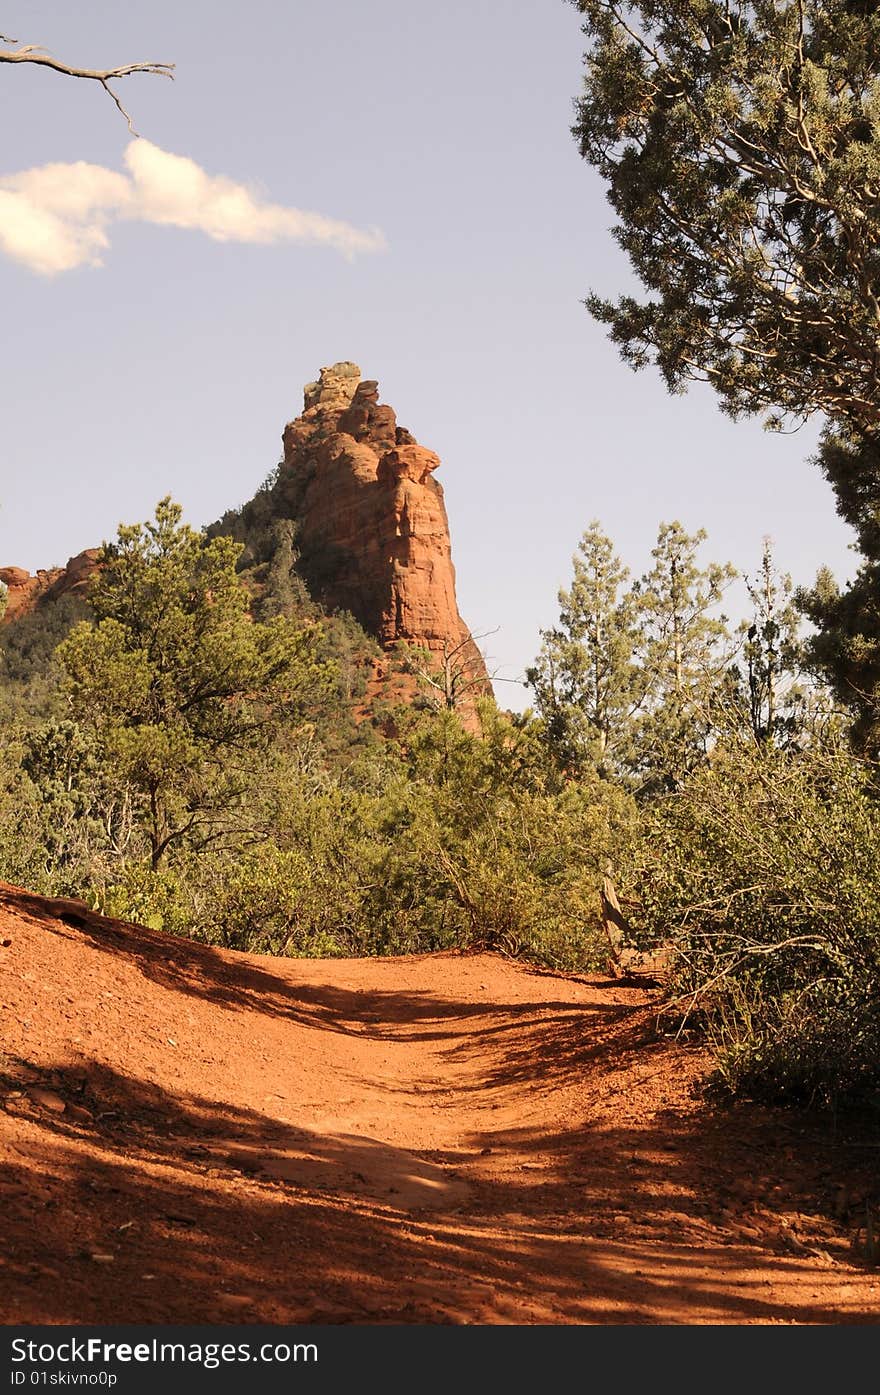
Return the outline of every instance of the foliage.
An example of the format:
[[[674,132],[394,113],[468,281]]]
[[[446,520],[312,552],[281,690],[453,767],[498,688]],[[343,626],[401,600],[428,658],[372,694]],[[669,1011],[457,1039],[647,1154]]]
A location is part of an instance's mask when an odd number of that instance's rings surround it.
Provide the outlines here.
[[[707,535],[703,529],[690,536],[679,521],[660,524],[657,543],[652,552],[653,566],[635,588],[641,632],[640,653],[646,697],[637,732],[638,761],[643,788],[652,789],[676,784],[690,768],[704,759],[712,731],[712,696],[732,658],[732,646],[725,616],[716,613],[724,591],[737,574],[732,566],[713,563],[702,569],[696,556]]]
[[[562,765],[576,773],[595,765],[602,774],[621,774],[631,764],[633,720],[645,697],[645,680],[636,660],[639,637],[637,605],[632,591],[624,587],[630,573],[615,554],[612,542],[604,535],[596,519],[584,533],[572,562],[574,574],[570,590],[559,590],[560,616],[558,626],[542,632],[542,648],[534,666],[526,671],[526,680],[535,691],[537,708]]]
[[[306,797],[293,786],[284,791],[270,817],[277,853],[263,847],[243,866],[239,912],[228,898],[209,917],[231,944],[260,933],[246,910],[255,889],[255,903],[266,905],[275,940],[298,952],[397,953],[456,947],[499,948],[570,969],[596,962],[600,947],[597,894],[598,870],[630,825],[631,811],[626,799],[611,787],[597,784],[590,790],[546,786],[544,752],[533,731],[504,719],[488,704],[482,704],[483,733],[468,733],[451,712],[399,715],[401,738],[380,752],[363,754],[352,766],[345,781],[331,780],[322,792]],[[270,890],[282,866],[285,889]]]
[[[87,603],[78,596],[67,594],[26,614],[0,625],[0,680],[2,684],[3,706],[9,711],[15,709],[18,714],[39,720],[47,716],[52,705],[52,695],[57,687],[58,671],[54,656],[57,646],[76,623],[89,617],[91,612]]]
[[[241,580],[252,597],[252,615],[262,622],[283,616],[299,627],[311,626],[318,659],[327,665],[328,683],[308,712],[326,748],[344,761],[347,746],[369,740],[371,728],[354,722],[354,703],[368,698],[368,680],[380,650],[377,643],[348,612],[328,612],[312,598],[301,571],[296,522],[282,511],[290,506],[283,497],[280,465],[272,472],[253,498],[239,510],[229,512],[205,531],[210,541],[221,536],[231,538],[241,546],[237,564]]]
[[[748,714],[748,725],[756,742],[782,745],[798,740],[804,728],[809,692],[800,680],[804,660],[799,635],[801,617],[793,601],[793,586],[790,576],[780,574],[774,563],[771,540],[765,537],[760,568],[757,576],[744,578],[753,607],[752,619],[741,624],[743,672],[737,667],[734,674],[737,696]]]
[[[575,131],[583,156],[604,176],[619,221],[615,234],[650,297],[642,302],[628,295],[613,303],[592,295],[589,307],[610,329],[625,358],[637,368],[654,359],[673,391],[693,378],[708,378],[731,415],[770,411],[802,418],[817,410],[868,428],[878,424],[876,348],[878,307],[874,289],[880,272],[880,19],[874,7],[837,0],[684,0],[576,0],[590,45]]]
[[[567,969],[597,965],[604,953],[597,890],[606,861],[632,832],[634,811],[626,795],[589,769],[575,783],[549,758],[539,722],[505,717],[485,698],[468,707],[468,730],[455,710],[390,709],[384,739],[370,721],[352,718],[374,650],[349,616],[323,617],[292,580],[294,536],[273,524],[262,561],[239,571],[241,544],[224,535],[200,536],[181,525],[179,508],[165,499],[150,523],[120,530],[91,593],[92,618],[74,627],[34,671],[57,696],[43,719],[13,703],[0,729],[0,854],[2,874],[50,894],[76,894],[108,914],[237,949],[284,954],[381,954],[455,948],[494,948]],[[53,611],[46,608],[46,634],[52,633]]]
[[[295,545],[296,527],[291,519],[274,520],[268,530],[268,540],[264,545],[267,556],[264,570],[265,577],[257,605],[257,612],[260,619],[270,619],[280,615],[309,614],[315,611],[303,582],[296,572],[297,555]]]
[[[582,154],[604,177],[618,220],[615,234],[647,294],[610,300],[593,293],[586,302],[633,368],[655,362],[673,392],[692,380],[708,379],[729,415],[763,414],[771,427],[821,412],[827,418],[817,457],[865,559],[855,580],[842,592],[826,570],[800,601],[818,633],[809,648],[814,669],[855,716],[854,741],[869,756],[880,752],[880,468],[880,361],[877,353],[880,298],[880,17],[876,5],[846,0],[577,0],[588,41],[585,84],[574,129]]]
[[[827,1101],[861,1097],[879,1084],[880,1016],[875,988],[880,956],[880,825],[873,768],[848,754],[838,720],[801,694],[800,655],[789,581],[776,573],[768,544],[758,576],[748,581],[755,610],[737,657],[718,604],[733,569],[698,563],[704,535],[662,523],[648,572],[634,583],[596,523],[588,529],[532,677],[540,712],[511,718],[481,698],[463,715],[451,705],[389,707],[383,729],[365,718],[360,700],[372,655],[350,616],[323,617],[295,581],[295,536],[272,524],[262,560],[241,568],[241,542],[184,528],[178,507],[165,499],[150,523],[120,530],[91,595],[92,618],[73,626],[50,656],[51,610],[36,624],[28,682],[6,680],[0,714],[0,875],[50,894],[77,894],[108,914],[230,948],[272,954],[357,955],[489,948],[567,971],[600,968],[607,954],[598,889],[610,865],[632,901],[639,946],[673,938],[678,1008],[707,1026],[727,1088],[767,1098]],[[41,685],[46,701],[38,711],[26,698]]]
[[[820,570],[813,588],[799,590],[796,602],[816,628],[807,642],[807,659],[853,717],[852,736],[856,748],[873,759],[880,755],[880,441],[839,430],[827,431],[822,446],[823,462],[837,492],[839,512],[855,530],[863,560],[853,580],[842,590],[826,567]]]
[[[95,859],[88,878],[88,899],[103,911],[232,948],[299,955],[401,953],[454,948],[498,949],[566,969],[598,966],[604,953],[597,890],[606,861],[632,835],[634,810],[624,794],[599,779],[577,786],[546,776],[546,752],[531,724],[507,720],[484,702],[482,734],[467,733],[454,713],[399,714],[401,740],[358,753],[343,777],[327,768],[296,766],[292,751],[277,753],[262,766],[246,832],[238,830],[225,845],[173,849],[163,866],[151,870],[149,858]]]
[[[644,903],[643,931],[649,939],[670,936],[676,948],[676,988],[680,1009],[704,1022],[715,1047],[721,1076],[731,1090],[765,1098],[827,1103],[860,1097],[880,1085],[880,1001],[876,989],[880,960],[880,813],[870,791],[871,772],[833,743],[796,752],[751,742],[718,747],[710,763],[652,809],[632,874]]]
[[[281,616],[262,624],[251,622],[246,595],[235,572],[240,547],[228,538],[205,539],[181,523],[181,508],[167,498],[158,504],[154,523],[120,527],[117,543],[104,548],[101,571],[89,597],[98,621],[79,623],[57,650],[72,714],[96,737],[104,761],[135,791],[149,836],[152,866],[158,868],[170,846],[183,838],[210,838],[230,807],[240,804],[249,789],[249,753],[269,743],[280,720],[294,721],[301,713],[304,694],[312,695],[328,681],[327,666],[318,660],[312,630],[295,628]]]
[[[725,617],[716,613],[724,590],[736,572],[729,566],[699,567],[696,554],[707,536],[702,529],[691,537],[679,522],[661,523],[649,572],[627,588],[628,571],[614,554],[613,545],[594,520],[580,543],[571,589],[559,591],[560,615],[558,626],[543,633],[542,653],[527,673],[551,748],[563,768],[580,774],[594,766],[599,772],[624,781],[644,795],[673,784],[704,757],[711,737],[713,693],[730,665],[733,649]]]
[[[14,729],[6,722],[0,725],[0,875],[4,880],[42,892],[54,889],[56,871],[48,845],[49,826],[43,815],[43,807],[39,790],[22,769],[22,745]]]

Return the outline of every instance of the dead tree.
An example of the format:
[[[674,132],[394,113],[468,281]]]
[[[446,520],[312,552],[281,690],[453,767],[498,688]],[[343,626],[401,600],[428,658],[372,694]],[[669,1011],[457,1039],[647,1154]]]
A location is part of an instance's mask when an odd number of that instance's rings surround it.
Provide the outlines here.
[[[405,671],[415,676],[428,691],[435,706],[450,711],[460,711],[470,693],[486,693],[487,674],[475,661],[476,642],[495,630],[475,636],[467,635],[451,647],[445,639],[439,652],[415,646],[402,646],[403,666]]]
[[[621,910],[615,887],[610,875],[606,872],[603,878],[601,893],[601,902],[603,926],[608,939],[612,957],[609,962],[609,971],[616,977],[623,976],[626,971],[623,961],[623,949],[625,939],[630,932],[630,927]]]

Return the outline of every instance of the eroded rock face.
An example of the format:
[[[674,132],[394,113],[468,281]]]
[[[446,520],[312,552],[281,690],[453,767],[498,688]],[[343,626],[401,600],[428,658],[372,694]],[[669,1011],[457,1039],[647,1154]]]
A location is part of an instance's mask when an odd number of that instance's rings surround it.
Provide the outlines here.
[[[454,653],[483,692],[491,692],[483,659],[458,611],[447,514],[442,488],[433,477],[441,461],[398,424],[392,407],[379,403],[377,382],[361,379],[357,364],[344,362],[322,369],[319,379],[305,388],[303,412],[283,431],[284,457],[276,489],[285,512],[297,521],[300,567],[314,596],[332,608],[349,610],[387,649],[403,642],[431,651],[441,661]]]
[[[21,568],[13,566],[0,568],[0,580],[7,589],[7,602],[3,620],[11,621],[29,613],[44,603],[54,601],[69,593],[85,596],[92,577],[98,568],[99,549],[88,549],[69,560],[65,568],[39,569],[34,575]]]
[[[362,380],[356,363],[342,362],[322,369],[318,380],[305,386],[303,412],[284,429],[284,460],[272,493],[273,511],[297,523],[298,568],[314,597],[332,609],[347,610],[389,651],[403,643],[428,652],[435,683],[427,684],[417,677],[404,686],[410,699],[422,691],[443,705],[451,685],[467,693],[466,708],[479,693],[492,694],[483,658],[458,611],[448,523],[442,489],[433,476],[441,460],[397,423],[394,409],[380,402],[376,381]],[[0,569],[0,579],[8,589],[5,620],[10,621],[70,592],[84,596],[98,565],[99,549],[90,549],[71,559],[65,567],[30,574],[17,566]]]

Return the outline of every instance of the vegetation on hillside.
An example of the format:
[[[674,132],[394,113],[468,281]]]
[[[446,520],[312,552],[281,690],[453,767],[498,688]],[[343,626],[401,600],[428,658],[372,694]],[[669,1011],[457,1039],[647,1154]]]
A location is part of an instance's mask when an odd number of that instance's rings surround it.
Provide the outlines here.
[[[381,954],[452,948],[493,948],[566,971],[604,968],[610,952],[601,914],[602,877],[611,869],[629,902],[635,944],[646,950],[674,946],[673,994],[684,1017],[709,1024],[724,1077],[733,1088],[819,1099],[868,1089],[880,1056],[880,1023],[875,1006],[878,819],[870,770],[846,745],[846,721],[805,670],[789,579],[776,574],[769,543],[748,587],[753,612],[735,629],[720,611],[734,568],[700,562],[706,536],[664,522],[646,574],[633,581],[597,522],[588,527],[530,677],[535,709],[514,717],[484,699],[467,722],[445,700],[355,712],[372,646],[348,617],[324,617],[300,585],[290,531],[275,527],[273,552],[242,570],[242,543],[192,531],[167,498],[145,525],[126,526],[104,551],[87,616],[48,606],[1,631],[5,669],[0,754],[0,857],[5,878],[49,893],[78,895],[106,913],[233,948],[294,955]]]
[[[121,527],[117,541],[105,547],[88,617],[69,627],[73,617],[47,606],[27,618],[28,632],[57,640],[38,673],[20,663],[20,625],[4,629],[3,872],[7,878],[45,891],[80,895],[107,912],[234,947],[294,953],[383,953],[456,946],[494,946],[570,968],[601,962],[597,899],[601,869],[628,835],[635,812],[629,794],[594,773],[570,782],[548,751],[540,723],[510,719],[484,701],[473,731],[444,703],[423,699],[398,711],[378,703],[359,723],[352,716],[374,647],[349,617],[324,617],[302,591],[285,531],[261,570],[238,571],[242,545],[223,535],[198,535],[181,523],[179,507],[164,499],[149,524]],[[37,707],[31,698],[38,679],[46,695]]]
[[[582,156],[602,175],[617,221],[614,233],[644,291],[613,298],[594,292],[586,302],[631,367],[657,366],[674,393],[696,379],[709,382],[729,416],[761,415],[771,430],[821,414],[824,422],[817,460],[836,493],[838,512],[854,529],[863,564],[844,591],[826,570],[796,600],[814,627],[797,659],[790,588],[775,577],[770,558],[751,588],[756,608],[718,733],[682,782],[648,811],[642,835],[642,886],[646,923],[676,936],[681,984],[718,1042],[722,1071],[733,1088],[825,1099],[877,1087],[880,1068],[877,991],[876,760],[880,752],[880,382],[877,375],[880,308],[880,18],[876,5],[835,0],[576,0],[588,45],[574,131]],[[819,711],[796,678],[799,663],[824,682],[845,717]],[[736,713],[750,717],[751,739],[745,739]]]

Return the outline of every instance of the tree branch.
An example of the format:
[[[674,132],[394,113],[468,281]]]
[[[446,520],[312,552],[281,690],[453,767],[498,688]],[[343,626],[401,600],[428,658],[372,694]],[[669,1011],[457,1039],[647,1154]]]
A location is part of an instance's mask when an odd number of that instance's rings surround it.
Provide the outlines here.
[[[163,76],[173,80],[174,63],[150,62],[141,62],[122,65],[107,69],[91,69],[72,66],[58,60],[38,45],[20,45],[18,41],[0,34],[0,42],[15,46],[11,48],[0,49],[0,63],[25,63],[46,67],[60,74],[96,82],[108,93],[125,119],[132,134],[137,135],[131,118],[114,89],[109,85],[111,80],[123,78],[136,73],[144,73]]]

